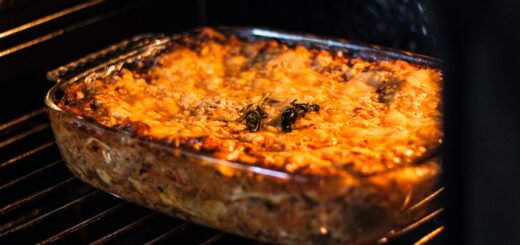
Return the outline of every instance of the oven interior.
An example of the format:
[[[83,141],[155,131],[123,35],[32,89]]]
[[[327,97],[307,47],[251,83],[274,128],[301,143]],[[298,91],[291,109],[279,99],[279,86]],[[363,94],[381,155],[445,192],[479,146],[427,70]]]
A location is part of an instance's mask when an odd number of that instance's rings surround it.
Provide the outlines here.
[[[445,4],[434,5],[429,1],[356,1],[222,1],[100,0],[63,1],[0,0],[0,152],[0,243],[111,243],[248,244],[261,244],[256,241],[221,232],[177,219],[142,208],[87,186],[72,176],[63,163],[54,140],[43,104],[44,95],[53,84],[46,79],[46,72],[123,39],[142,33],[174,33],[200,26],[237,25],[274,27],[289,30],[335,36],[448,58],[447,81],[468,78],[467,74],[455,69],[458,62],[468,61],[468,56],[458,48],[467,44],[454,27],[442,32],[438,26],[463,18],[445,9],[461,10],[465,6]],[[444,185],[453,187],[444,195],[445,203],[451,211],[449,217],[439,213],[427,218],[402,235],[390,240],[387,244],[412,244],[416,242],[442,243],[451,239],[457,241],[468,240],[461,234],[468,213],[479,213],[472,209],[464,209],[465,197],[456,192],[466,190],[468,183],[480,183],[479,175],[460,177],[468,166],[467,156],[456,149],[468,149],[464,141],[469,135],[459,133],[458,127],[463,127],[470,117],[457,114],[466,109],[464,99],[475,99],[478,95],[496,96],[478,84],[466,97],[454,99],[454,94],[463,91],[462,82],[447,86],[448,101],[455,105],[447,110],[447,130],[453,134],[448,139],[445,162],[460,162],[457,166],[448,166]],[[519,202],[520,195],[506,195],[506,199],[496,204],[511,208]],[[506,167],[517,170],[519,165],[513,165],[517,153],[503,158]],[[481,196],[468,196],[474,200],[485,200],[491,189],[484,189]],[[519,219],[512,217],[505,229],[514,229]],[[519,135],[518,130],[508,133],[500,132],[492,137]],[[496,180],[506,172],[494,169],[497,176],[488,178]],[[513,150],[516,142],[511,138],[512,144],[504,146],[506,150]],[[441,232],[447,223],[454,225],[446,232]],[[492,121],[482,127],[489,129],[497,123]],[[473,15],[469,13],[468,18],[478,18],[476,7]],[[469,230],[469,235],[487,236]],[[484,164],[479,171],[491,168]],[[490,208],[486,201],[479,206]],[[492,42],[487,44],[496,47],[500,45]],[[502,185],[518,183],[505,181]],[[483,155],[477,151],[472,157]],[[467,181],[473,176],[477,182]],[[512,97],[502,97],[502,102]],[[475,117],[478,123],[483,118]],[[490,232],[499,229],[491,227]]]

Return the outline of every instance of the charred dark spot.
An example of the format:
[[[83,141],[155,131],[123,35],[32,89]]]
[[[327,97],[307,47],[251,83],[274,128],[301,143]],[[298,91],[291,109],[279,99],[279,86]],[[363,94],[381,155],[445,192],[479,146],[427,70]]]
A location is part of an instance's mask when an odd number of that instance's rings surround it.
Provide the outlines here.
[[[143,76],[144,81],[148,84],[153,84],[153,81],[157,79],[150,76],[144,75],[146,76]]]
[[[197,150],[200,152],[204,154],[206,154],[210,155],[216,153],[218,150],[219,149],[215,147],[209,148],[205,148],[204,146],[204,148]]]
[[[351,80],[352,78],[352,76],[346,73],[344,73],[341,75],[341,79],[343,82],[347,82]]]
[[[316,104],[302,103],[296,103],[295,99],[292,103],[291,101],[291,107],[286,108],[282,113],[281,118],[281,125],[282,131],[287,132],[291,132],[292,130],[292,126],[297,120],[297,119],[305,117],[306,114],[313,111],[315,112],[319,112],[320,108],[320,106]]]
[[[251,153],[252,149],[251,147],[245,147],[244,149],[244,153],[249,154]]]
[[[193,51],[199,56],[202,54],[202,45],[200,44],[194,44],[190,46],[190,49]]]
[[[95,100],[92,100],[89,104],[92,111],[96,111],[99,107],[100,106],[98,102],[94,99]]]
[[[99,148],[97,145],[93,144],[92,144],[90,148],[91,151],[96,152],[100,149]]]
[[[145,173],[151,168],[151,164],[143,163],[145,164],[142,164],[139,170],[139,175],[141,175]]]
[[[270,105],[275,105],[279,103],[280,103],[280,101],[275,99],[270,99],[269,102],[266,103]]]
[[[262,203],[265,208],[269,211],[274,212],[272,211],[276,211],[277,207],[277,206],[270,202],[271,201],[264,200]]]
[[[292,107],[295,108],[297,113],[303,117],[305,116],[305,114],[311,111],[319,112],[320,108],[319,105],[315,104],[303,103],[296,103],[296,100],[292,101],[294,102],[291,102]]]
[[[240,121],[244,121],[247,128],[250,132],[258,132],[262,128],[264,119],[267,118],[267,113],[261,108],[271,100],[268,96],[268,94],[265,94],[258,103],[249,104],[240,111],[241,115],[238,120]]]
[[[368,66],[366,67],[364,67],[362,71],[364,73],[365,73],[370,71],[370,67]]]
[[[310,104],[310,107],[311,111],[318,112],[320,111],[320,106],[316,104]]]
[[[263,119],[267,118],[267,114],[263,109],[259,108],[256,109],[247,111],[244,115],[244,118],[247,129],[252,132],[258,132],[261,127],[262,127],[263,123]]]
[[[378,101],[381,103],[388,103],[393,101],[396,93],[399,87],[400,86],[396,83],[392,83],[384,82],[377,90],[376,92],[378,93]]]
[[[86,98],[90,97],[90,90],[86,88],[82,90],[82,91],[84,98]]]
[[[349,59],[347,63],[347,64],[351,69],[356,63],[353,59]]]
[[[290,107],[292,108],[287,108],[287,109],[283,111],[281,118],[281,123],[282,131],[287,132],[291,132],[292,130],[292,124],[294,124],[298,118],[298,114],[295,108]]]

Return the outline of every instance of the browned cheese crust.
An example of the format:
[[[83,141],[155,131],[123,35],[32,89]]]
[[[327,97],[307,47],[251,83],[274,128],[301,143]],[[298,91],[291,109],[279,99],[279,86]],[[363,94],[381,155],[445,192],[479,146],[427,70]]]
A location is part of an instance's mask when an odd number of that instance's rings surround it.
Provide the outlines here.
[[[130,131],[136,135],[166,143],[172,147],[208,154],[216,158],[299,174],[322,175],[336,175],[347,171],[365,174],[372,174],[410,164],[439,146],[442,139],[440,103],[441,75],[439,70],[422,67],[400,60],[370,62],[348,56],[344,53],[305,48],[301,46],[291,47],[275,41],[246,42],[207,30],[205,41],[192,40],[173,46],[171,50],[160,56],[153,68],[141,73],[125,69],[115,76],[105,79],[76,83],[67,88],[58,106],[64,110],[112,128]],[[282,130],[283,113],[294,101],[319,106],[319,111],[313,110],[296,118],[289,132]],[[257,131],[248,129],[243,110],[250,104],[257,104],[265,114]],[[223,174],[232,174],[231,170],[220,169]]]

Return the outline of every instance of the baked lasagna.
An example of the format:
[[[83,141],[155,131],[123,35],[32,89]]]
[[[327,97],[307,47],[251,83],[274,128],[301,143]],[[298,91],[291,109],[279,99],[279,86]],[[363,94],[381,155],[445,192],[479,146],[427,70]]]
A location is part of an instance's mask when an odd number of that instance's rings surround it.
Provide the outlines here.
[[[430,156],[442,143],[441,73],[438,69],[419,65],[397,59],[365,60],[343,52],[285,43],[275,39],[245,40],[207,29],[197,35],[185,36],[155,58],[138,60],[107,77],[81,80],[63,87],[63,94],[55,102],[60,111],[50,113],[60,148],[71,169],[85,181],[123,197],[161,211],[216,228],[272,242],[287,243],[365,243],[381,237],[396,225],[408,222],[412,215],[402,211],[432,192],[440,169],[438,159]]]

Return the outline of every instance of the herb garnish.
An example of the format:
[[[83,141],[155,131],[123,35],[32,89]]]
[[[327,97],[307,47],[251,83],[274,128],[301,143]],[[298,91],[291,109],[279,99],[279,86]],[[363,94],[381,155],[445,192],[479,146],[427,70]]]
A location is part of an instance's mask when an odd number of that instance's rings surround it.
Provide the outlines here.
[[[291,102],[291,106],[285,109],[282,113],[281,119],[281,123],[282,131],[287,132],[291,132],[292,130],[292,125],[296,122],[298,118],[304,118],[307,113],[313,111],[318,113],[320,109],[319,105],[315,104],[303,103],[296,103],[296,98],[295,100]]]
[[[245,124],[248,130],[252,132],[258,132],[262,128],[263,124],[263,119],[267,118],[267,113],[261,108],[271,100],[268,93],[267,93],[256,103],[249,104],[240,111],[241,115],[238,120],[241,121],[245,121]]]

